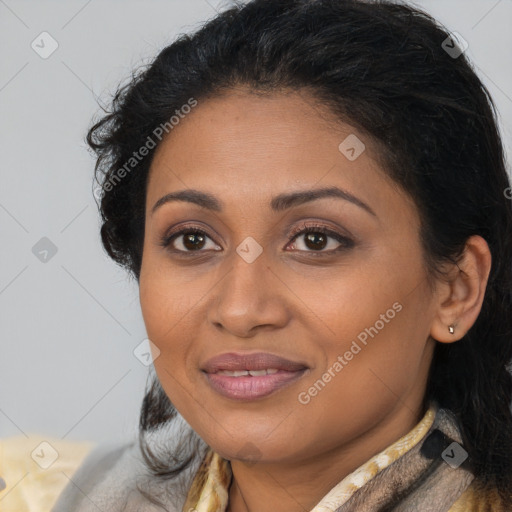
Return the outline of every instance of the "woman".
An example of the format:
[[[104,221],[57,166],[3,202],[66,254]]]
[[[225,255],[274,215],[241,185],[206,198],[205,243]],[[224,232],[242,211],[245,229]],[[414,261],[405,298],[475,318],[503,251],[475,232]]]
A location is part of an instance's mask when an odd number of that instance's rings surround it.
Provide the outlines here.
[[[512,509],[512,379],[507,367],[512,357],[511,275],[512,217],[509,182],[491,98],[466,59],[463,46],[426,14],[410,6],[350,0],[254,0],[219,14],[195,34],[184,36],[162,51],[148,69],[136,75],[116,94],[111,111],[91,128],[86,140],[96,153],[101,185],[102,242],[109,255],[137,278],[143,315],[157,372],[142,405],[139,443],[88,457],[62,495],[54,511],[196,511],[200,512],[323,511],[503,511]]]

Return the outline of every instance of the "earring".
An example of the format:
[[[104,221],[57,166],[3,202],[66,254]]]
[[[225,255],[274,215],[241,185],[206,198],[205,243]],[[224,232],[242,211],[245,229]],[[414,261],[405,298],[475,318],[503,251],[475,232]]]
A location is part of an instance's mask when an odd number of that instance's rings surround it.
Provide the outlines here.
[[[454,334],[454,326],[452,325],[448,327],[450,333],[453,334]]]

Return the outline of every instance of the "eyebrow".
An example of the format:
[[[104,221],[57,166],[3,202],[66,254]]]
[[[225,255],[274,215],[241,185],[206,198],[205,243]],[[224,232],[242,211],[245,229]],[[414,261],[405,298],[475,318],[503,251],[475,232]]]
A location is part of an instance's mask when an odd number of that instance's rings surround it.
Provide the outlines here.
[[[378,217],[373,209],[367,204],[347,191],[336,187],[327,187],[318,189],[279,194],[271,199],[270,204],[270,208],[275,212],[281,212],[290,208],[323,198],[337,198],[348,201],[363,209],[373,216]],[[221,212],[224,204],[211,194],[192,189],[189,189],[180,191],[169,193],[159,199],[154,205],[151,212],[152,215],[158,208],[167,203],[177,201],[187,202],[195,204],[203,208],[217,212]]]

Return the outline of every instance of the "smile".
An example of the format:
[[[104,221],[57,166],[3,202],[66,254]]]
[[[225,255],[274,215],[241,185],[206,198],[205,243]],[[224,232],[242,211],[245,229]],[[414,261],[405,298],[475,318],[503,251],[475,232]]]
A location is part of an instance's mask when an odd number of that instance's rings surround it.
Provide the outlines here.
[[[304,363],[295,361],[269,353],[225,353],[208,360],[201,369],[210,388],[222,396],[236,400],[252,400],[265,397],[289,385],[302,377],[309,369]]]
[[[278,369],[265,369],[261,370],[242,370],[238,371],[220,370],[215,373],[232,377],[238,377],[250,375],[255,377],[262,376],[269,374],[274,374],[278,372]]]

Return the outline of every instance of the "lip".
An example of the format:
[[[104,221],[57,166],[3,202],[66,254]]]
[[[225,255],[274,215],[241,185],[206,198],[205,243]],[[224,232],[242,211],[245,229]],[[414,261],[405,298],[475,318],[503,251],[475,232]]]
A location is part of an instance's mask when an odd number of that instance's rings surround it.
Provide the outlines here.
[[[208,360],[201,370],[204,374],[208,383],[213,390],[225,397],[235,400],[249,401],[265,397],[291,384],[301,378],[309,369],[308,365],[271,354],[262,352],[250,354],[225,353]],[[264,369],[278,369],[276,373],[269,374],[262,376],[241,376],[235,377],[217,373],[222,370],[234,371],[249,370],[262,370]]]
[[[239,370],[261,370],[270,368],[274,368],[280,370],[292,372],[302,370],[308,368],[306,364],[300,362],[296,362],[273,354],[263,352],[248,354],[239,354],[233,353],[225,353],[214,357],[208,360],[201,369],[207,373],[211,374],[223,370],[234,371]]]

